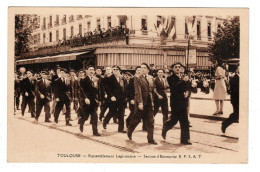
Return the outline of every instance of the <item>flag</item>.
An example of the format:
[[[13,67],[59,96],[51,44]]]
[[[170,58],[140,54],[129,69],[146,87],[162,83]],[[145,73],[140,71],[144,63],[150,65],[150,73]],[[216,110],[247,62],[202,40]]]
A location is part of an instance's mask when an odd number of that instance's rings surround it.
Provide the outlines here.
[[[167,34],[168,32],[168,37],[173,38],[171,39],[175,40],[177,36],[176,35],[175,22],[175,18],[171,18],[171,22],[169,26],[168,30]]]
[[[188,29],[188,34],[191,36],[195,36],[195,32],[194,27],[196,16],[190,16],[192,17],[187,17],[186,20],[187,25]]]

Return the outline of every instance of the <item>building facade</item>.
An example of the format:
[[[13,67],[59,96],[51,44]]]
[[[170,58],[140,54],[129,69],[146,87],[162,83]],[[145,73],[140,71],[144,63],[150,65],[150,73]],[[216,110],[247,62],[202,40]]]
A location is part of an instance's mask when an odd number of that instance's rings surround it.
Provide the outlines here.
[[[92,64],[103,67],[115,65],[119,65],[125,70],[131,70],[144,61],[149,64],[153,64],[158,68],[168,68],[173,63],[177,61],[181,62],[185,65],[189,64],[189,68],[197,70],[209,70],[211,65],[210,58],[208,51],[208,45],[213,42],[214,33],[222,24],[223,18],[215,16],[193,16],[190,26],[190,16],[172,15],[167,16],[155,15],[145,15],[141,16],[133,15],[112,15],[102,16],[80,15],[74,15],[55,14],[46,16],[38,16],[40,23],[40,27],[34,30],[32,34],[33,40],[30,46],[32,52],[23,53],[20,57],[16,57],[17,66],[24,66],[26,65],[30,67],[37,66],[37,69],[61,63],[64,67],[73,68],[83,68],[87,65]],[[109,30],[123,27],[124,34],[118,39],[111,39],[118,36],[109,36],[113,38],[98,38],[99,41],[88,41],[90,32],[94,34],[102,30],[104,34]],[[174,34],[174,39],[160,35],[161,28],[170,28],[170,32]],[[76,40],[73,45],[69,44],[61,46],[61,42],[67,40]],[[81,39],[88,43],[84,43],[74,46],[75,42],[82,42]],[[172,29],[168,26],[172,25]]]

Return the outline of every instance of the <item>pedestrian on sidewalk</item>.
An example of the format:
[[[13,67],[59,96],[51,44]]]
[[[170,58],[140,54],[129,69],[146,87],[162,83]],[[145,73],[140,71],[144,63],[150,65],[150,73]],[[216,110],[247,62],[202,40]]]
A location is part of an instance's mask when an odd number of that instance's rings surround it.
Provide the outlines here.
[[[221,129],[224,134],[225,132],[227,127],[231,125],[232,123],[237,122],[238,122],[239,118],[239,77],[239,66],[237,66],[236,71],[234,77],[230,78],[230,87],[231,103],[233,107],[233,113],[230,114],[229,118],[222,122],[222,124]]]
[[[223,113],[223,107],[224,99],[226,98],[227,92],[225,81],[226,77],[224,68],[222,66],[222,60],[218,59],[215,64],[216,64],[217,67],[215,72],[216,82],[214,90],[213,99],[215,100],[216,106],[216,112],[212,115],[222,115]]]

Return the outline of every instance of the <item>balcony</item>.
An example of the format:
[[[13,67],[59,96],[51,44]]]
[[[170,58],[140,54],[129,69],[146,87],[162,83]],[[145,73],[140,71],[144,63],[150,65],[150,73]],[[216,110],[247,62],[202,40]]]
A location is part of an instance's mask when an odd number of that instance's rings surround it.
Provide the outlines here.
[[[63,18],[61,22],[62,26],[63,25],[67,24],[66,19],[67,18]]]
[[[59,26],[59,21],[54,21],[54,25],[55,27]]]
[[[41,29],[44,30],[46,30],[46,25],[42,25]]]
[[[73,37],[73,38],[56,42],[47,43],[45,44],[39,45],[37,50],[29,52],[23,53],[20,55],[20,59],[36,58],[37,57],[54,55],[63,53],[75,50],[76,49],[78,50],[90,47],[93,47],[103,45],[101,44],[106,45],[110,43],[114,43],[116,42],[123,41],[126,39],[126,35],[124,33],[122,29],[117,28],[112,31],[108,30],[100,34],[93,35],[91,34],[87,35],[86,33],[83,37]]]
[[[142,35],[148,35],[148,31],[146,30],[142,30]]]
[[[69,23],[74,22],[74,18],[72,14],[69,18]]]
[[[82,20],[83,18],[83,16],[81,15],[77,15],[77,20]]]
[[[52,28],[52,23],[48,23],[48,29]]]

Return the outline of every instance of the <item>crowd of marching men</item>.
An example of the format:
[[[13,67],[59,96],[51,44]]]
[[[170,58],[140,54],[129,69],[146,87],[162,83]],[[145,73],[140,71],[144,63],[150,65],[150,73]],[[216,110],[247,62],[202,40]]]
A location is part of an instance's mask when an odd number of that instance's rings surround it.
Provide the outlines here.
[[[186,72],[185,66],[178,62],[171,66],[172,72],[162,69],[154,70],[150,70],[150,66],[144,63],[136,67],[134,76],[129,72],[122,73],[120,66],[106,67],[104,75],[101,68],[96,68],[93,66],[89,66],[84,70],[76,71],[72,69],[68,72],[66,68],[57,67],[56,70],[43,70],[38,74],[31,70],[21,67],[19,73],[15,73],[15,89],[14,93],[15,111],[20,109],[20,96],[22,96],[21,111],[23,117],[27,104],[31,115],[37,123],[43,108],[45,113],[45,122],[50,123],[51,114],[53,114],[54,122],[58,124],[60,112],[64,114],[67,126],[72,126],[71,122],[71,108],[77,112],[79,128],[83,133],[85,121],[89,119],[92,126],[93,136],[100,136],[98,129],[98,119],[103,122],[103,128],[106,129],[112,117],[118,125],[118,132],[123,133],[127,133],[128,138],[132,141],[132,134],[138,124],[142,121],[144,125],[142,129],[148,133],[147,138],[149,144],[157,144],[153,138],[154,126],[154,116],[158,113],[160,106],[162,111],[163,119],[162,137],[166,139],[166,134],[179,120],[181,129],[181,144],[191,145],[189,130],[190,124],[188,119],[189,109],[189,99],[192,92],[196,92],[199,83],[192,79],[192,74]],[[167,91],[170,88],[170,99],[171,115],[168,117],[169,109]],[[202,83],[203,92],[209,90],[209,85]],[[130,114],[125,114],[125,109],[129,106]],[[100,109],[100,115],[96,114],[99,107]],[[126,132],[125,127],[128,129]]]

